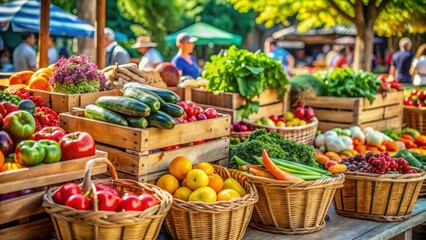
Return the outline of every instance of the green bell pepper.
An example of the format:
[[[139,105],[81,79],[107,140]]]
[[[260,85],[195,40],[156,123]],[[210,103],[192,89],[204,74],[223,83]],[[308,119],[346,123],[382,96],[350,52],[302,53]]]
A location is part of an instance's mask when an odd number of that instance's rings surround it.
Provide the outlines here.
[[[400,150],[391,157],[398,158],[402,158],[406,160],[409,164],[410,166],[418,168],[422,167],[422,165],[420,161],[415,158],[409,150],[406,149]]]
[[[56,141],[50,140],[41,140],[37,142],[42,145],[44,147],[45,151],[45,156],[43,162],[44,163],[46,164],[58,162],[61,160],[61,150],[59,145]]]
[[[411,128],[404,128],[402,131],[403,134],[410,134],[414,139],[421,134],[420,133],[418,130]]]
[[[20,165],[29,166],[33,166],[43,162],[45,155],[45,149],[41,144],[36,141],[32,140],[27,140],[20,142],[17,146],[15,152],[15,162],[22,164]]]

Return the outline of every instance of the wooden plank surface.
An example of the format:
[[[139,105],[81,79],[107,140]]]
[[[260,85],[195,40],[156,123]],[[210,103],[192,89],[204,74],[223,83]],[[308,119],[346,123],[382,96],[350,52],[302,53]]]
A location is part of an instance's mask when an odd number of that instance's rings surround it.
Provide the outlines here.
[[[369,122],[383,119],[384,117],[384,108],[376,108],[378,109],[373,109],[365,111],[363,111],[360,113],[358,118],[356,122],[358,124],[366,122]]]
[[[319,109],[315,110],[315,116],[320,122],[323,121],[327,121],[344,123],[348,123],[352,124],[354,121],[355,113],[352,111],[338,111],[332,110]]]
[[[325,228],[317,232],[303,235],[286,235],[274,234],[248,228],[243,238],[246,240],[255,240],[259,239],[266,240],[278,240],[282,239],[307,240],[319,239],[336,240],[348,240],[355,239],[359,240],[364,239],[388,239],[416,226],[419,225],[426,220],[426,198],[419,198],[415,204],[411,218],[402,222],[384,223],[364,220],[344,217],[337,215],[332,205],[328,212],[330,220],[326,222]]]
[[[375,99],[373,103],[371,105],[370,103],[367,99],[363,98],[361,98],[360,107],[361,105],[362,109],[367,109],[380,107],[397,104],[402,104],[404,98],[403,91],[400,91],[396,92],[388,93],[384,98],[381,94],[377,94]]]
[[[2,229],[0,231],[0,239],[7,240],[26,240],[43,239],[49,237],[55,231],[52,223],[50,218],[44,218],[44,219],[8,228]]]
[[[56,163],[33,167],[29,167],[17,170],[18,171],[4,172],[0,173],[0,194],[8,193],[9,192],[22,190],[28,188],[44,186],[55,184],[47,180],[43,182],[43,178],[48,178],[49,175],[60,174],[75,171],[84,171],[86,163],[90,160],[96,158],[107,158],[107,153],[98,150],[94,156],[85,157],[73,160],[63,161]],[[24,187],[17,184],[26,181],[31,184],[31,187]],[[36,183],[31,180],[34,179],[38,179],[41,181]],[[69,181],[69,176],[67,179],[63,181]],[[8,186],[12,188],[6,187]]]
[[[403,107],[402,102],[401,104],[389,106],[386,106],[384,112],[384,118],[388,118],[396,116],[401,116],[403,113]]]
[[[42,205],[42,198],[46,191],[42,191],[27,195],[3,201],[0,201],[0,224],[1,224],[23,218],[40,213],[45,211]]]
[[[206,142],[202,144],[184,147],[173,150],[156,152],[146,155],[136,156],[132,154],[124,152],[123,150],[109,146],[98,144],[97,149],[108,152],[108,158],[116,168],[116,170],[133,175],[137,176],[159,171],[166,170],[173,159],[178,156],[186,156],[195,164],[201,162],[211,162],[228,157],[229,151],[229,138],[222,139]]]
[[[314,108],[339,109],[353,110],[355,105],[361,99],[357,98],[350,98],[330,97],[326,97],[320,96],[322,97],[309,98],[305,99],[304,103],[305,101],[306,106],[310,106]]]

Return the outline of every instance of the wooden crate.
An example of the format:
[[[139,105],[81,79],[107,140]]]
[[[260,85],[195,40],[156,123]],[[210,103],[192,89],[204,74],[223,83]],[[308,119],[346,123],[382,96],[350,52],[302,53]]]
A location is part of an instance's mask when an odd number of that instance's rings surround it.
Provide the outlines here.
[[[237,93],[226,93],[215,95],[212,93],[205,90],[197,89],[191,89],[190,99],[184,99],[187,100],[191,100],[201,107],[206,108],[210,107],[215,108],[218,112],[231,115],[233,122],[240,120],[238,116],[238,108],[246,104],[246,99]],[[287,92],[283,98],[284,99],[277,99],[277,91],[275,90],[268,89],[253,100],[258,101],[260,105],[258,113],[252,114],[249,118],[249,120],[256,120],[262,117],[268,117],[273,114],[282,115],[290,109],[290,85],[287,85]],[[185,90],[185,95],[189,98],[188,90]]]
[[[220,139],[206,142],[202,144],[183,147],[174,150],[162,151],[157,151],[147,154],[129,153],[122,149],[105,145],[98,144],[97,148],[108,153],[108,158],[113,164],[116,170],[135,176],[145,175],[161,171],[167,170],[170,163],[176,156],[184,156],[189,158],[194,165],[200,162],[213,162],[221,159],[228,158],[229,150],[229,137]]]
[[[180,96],[181,101],[187,100],[191,100],[191,88],[172,87],[168,87],[167,89],[174,92],[175,93]]]
[[[357,125],[362,128],[369,127],[379,130],[383,130],[387,128],[395,128],[397,129],[402,127],[403,95],[403,91],[398,92],[393,92],[384,97],[380,94],[377,94],[375,100],[371,105],[367,98],[350,98],[328,97],[318,97],[305,99],[306,106],[310,106],[315,110],[315,114],[319,121],[319,131],[325,131],[334,128],[347,128],[353,125]]]
[[[169,172],[167,171],[169,170],[165,170],[157,172],[156,172],[145,175],[136,176],[126,173],[119,171],[117,171],[118,176],[119,180],[120,178],[125,179],[131,179],[139,182],[146,183],[150,183],[155,184],[158,179],[159,178],[163,175]],[[214,164],[227,167],[229,163],[229,161],[228,157],[223,159],[217,160],[210,163]]]
[[[84,107],[95,102],[99,97],[104,96],[116,96],[120,95],[120,89],[115,89],[113,90],[103,91],[91,93],[77,94],[66,94],[36,90],[32,90],[35,96],[41,96],[45,104],[50,108],[59,113],[66,112],[70,112],[73,107]]]
[[[41,238],[47,234],[54,232],[50,219],[45,217],[34,221],[30,219],[45,212],[42,206],[42,199],[49,187],[63,183],[83,178],[85,171],[85,165],[91,159],[102,157],[107,159],[107,153],[102,151],[97,151],[94,156],[87,157],[34,167],[19,169],[21,170],[0,173],[0,194],[19,191],[26,189],[35,189],[37,192],[4,201],[0,201],[0,239],[34,239],[36,236]],[[92,175],[102,174],[106,172],[106,165],[95,165],[92,170]]]
[[[135,151],[144,154],[148,154],[150,150],[160,149],[166,147],[194,142],[199,140],[212,139],[222,137],[230,136],[230,116],[220,114],[218,118],[186,123],[178,124],[171,130],[165,130],[151,127],[144,129],[128,127],[94,120],[85,118],[83,110],[79,109],[69,113],[64,113],[60,114],[60,123],[62,128],[69,132],[82,131],[87,132],[93,137],[96,142],[125,149],[128,153]]]

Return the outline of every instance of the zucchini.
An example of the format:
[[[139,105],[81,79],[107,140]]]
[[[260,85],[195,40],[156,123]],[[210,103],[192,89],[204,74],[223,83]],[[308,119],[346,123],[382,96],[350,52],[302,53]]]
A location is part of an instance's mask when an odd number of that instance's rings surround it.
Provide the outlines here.
[[[156,98],[160,103],[161,108],[162,107],[166,106],[166,104],[167,102],[162,98],[160,96],[149,90],[144,90],[136,88],[135,89],[141,90],[139,91],[144,91],[146,94],[151,95],[151,96]]]
[[[109,110],[124,114],[131,116],[140,117],[145,117],[150,115],[151,109],[145,104],[137,100],[131,98],[119,96],[100,96],[96,102],[96,105],[100,106]]]
[[[126,117],[126,119],[131,127],[141,128],[145,128],[149,125],[148,124],[147,120],[143,117]]]
[[[148,122],[148,126],[152,127],[156,127],[162,129],[173,129],[175,126],[175,122],[174,118],[169,115],[165,113],[160,110],[155,113],[153,113],[147,118]]]
[[[134,82],[128,82],[130,83],[126,83],[123,87],[123,89],[130,88],[137,88],[143,90],[148,90],[156,94],[161,97],[164,101],[172,103],[176,103],[180,101],[180,96],[175,93],[169,90],[152,87],[148,85],[143,84]]]
[[[110,123],[115,124],[126,126],[128,126],[128,123],[125,118],[118,114],[114,112],[99,106],[92,104],[89,105],[84,108],[84,112],[86,117],[91,119]]]
[[[181,117],[181,116],[185,115],[185,112],[183,108],[178,105],[171,103],[166,103],[168,104],[164,107],[161,107],[161,110],[166,113],[175,118]]]
[[[126,88],[123,92],[123,96],[126,97],[132,98],[142,102],[149,106],[151,110],[151,112],[155,112],[159,110],[160,108],[160,103],[158,99],[149,94],[148,94],[144,91],[140,90],[136,88]]]

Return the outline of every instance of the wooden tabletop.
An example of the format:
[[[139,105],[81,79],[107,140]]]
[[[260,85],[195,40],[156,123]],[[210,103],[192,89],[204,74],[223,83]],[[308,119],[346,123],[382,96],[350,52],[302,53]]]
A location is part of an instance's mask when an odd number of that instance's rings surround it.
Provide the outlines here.
[[[248,240],[253,240],[257,239],[266,240],[291,239],[304,240],[325,239],[329,240],[374,239],[388,239],[400,234],[426,221],[426,198],[419,198],[414,207],[411,218],[405,221],[401,222],[384,223],[344,217],[337,215],[332,205],[327,213],[331,220],[326,221],[326,226],[321,230],[315,233],[300,235],[283,235],[264,232],[248,228],[243,239]]]

